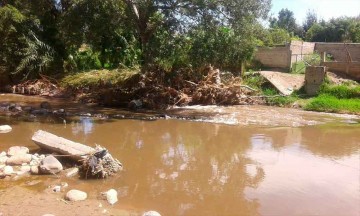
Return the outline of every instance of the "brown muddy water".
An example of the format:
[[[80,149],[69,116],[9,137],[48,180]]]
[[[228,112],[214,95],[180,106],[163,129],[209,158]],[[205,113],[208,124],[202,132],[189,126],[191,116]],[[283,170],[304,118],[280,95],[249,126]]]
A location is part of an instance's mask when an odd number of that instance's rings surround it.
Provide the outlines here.
[[[0,116],[0,125],[9,123],[14,129],[9,133],[0,135],[0,152],[14,145],[24,145],[36,151],[38,147],[32,143],[31,136],[39,129],[48,131],[71,140],[93,146],[99,144],[109,149],[111,153],[123,163],[124,171],[117,176],[104,180],[91,180],[63,179],[73,188],[87,191],[90,198],[96,199],[102,192],[114,187],[119,193],[119,201],[113,208],[139,212],[155,210],[164,215],[284,215],[360,215],[360,127],[359,116],[322,114],[282,108],[238,106],[234,107],[192,107],[170,110],[168,114],[206,116],[205,120],[189,121],[170,119],[165,119],[154,121],[128,120],[98,120],[88,117],[80,117],[67,122],[46,120],[23,121],[14,117]],[[23,181],[5,182],[0,182],[0,188],[21,185]],[[54,177],[42,176],[33,178],[40,179],[45,182]],[[64,102],[52,101],[64,106],[78,106]],[[106,109],[107,113],[123,111]],[[42,190],[40,185],[33,190]]]

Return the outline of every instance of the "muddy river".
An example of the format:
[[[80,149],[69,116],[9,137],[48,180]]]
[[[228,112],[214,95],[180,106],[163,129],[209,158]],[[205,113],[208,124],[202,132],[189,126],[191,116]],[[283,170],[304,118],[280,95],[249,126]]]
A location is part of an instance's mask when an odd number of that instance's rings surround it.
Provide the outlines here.
[[[199,107],[178,108],[167,112],[168,115],[184,115],[203,116],[192,121],[169,118],[152,121],[147,121],[132,119],[97,119],[87,116],[64,120],[42,119],[35,117],[31,121],[7,116],[0,116],[0,125],[9,123],[14,129],[9,133],[0,135],[0,152],[14,145],[24,145],[36,152],[37,146],[32,143],[31,137],[39,128],[71,140],[93,146],[97,144],[104,146],[124,164],[124,171],[114,177],[104,180],[92,180],[64,179],[71,187],[88,192],[90,198],[96,199],[100,193],[114,187],[119,193],[119,201],[113,208],[137,212],[148,210],[155,210],[165,215],[360,215],[360,125],[358,116],[322,114],[289,109],[256,106],[218,107]],[[95,109],[54,101],[55,105],[91,112]],[[22,181],[5,182],[0,180],[0,188],[22,185]],[[2,96],[2,101],[30,102],[19,97]],[[126,111],[97,108],[96,112],[119,113]],[[33,191],[41,191],[46,186],[37,185]],[[51,176],[31,177],[47,181]]]

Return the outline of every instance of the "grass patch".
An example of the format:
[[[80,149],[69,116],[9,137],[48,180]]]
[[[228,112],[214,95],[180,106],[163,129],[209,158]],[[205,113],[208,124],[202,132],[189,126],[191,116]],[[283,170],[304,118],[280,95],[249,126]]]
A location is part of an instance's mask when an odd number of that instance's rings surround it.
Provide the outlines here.
[[[123,86],[129,81],[136,76],[141,72],[138,70],[103,70],[94,70],[86,72],[82,72],[66,76],[61,81],[61,86],[65,88],[78,89],[85,88],[89,88],[91,89],[100,87],[104,87]]]
[[[323,112],[328,112],[345,113],[360,114],[360,99],[356,98],[350,98],[340,99],[337,97],[332,95],[322,94],[317,97],[313,99],[311,99],[309,103],[303,108],[306,110],[316,111]]]
[[[298,99],[298,98],[295,94],[288,96],[282,96],[278,95],[278,91],[273,88],[267,88],[263,89],[263,95],[268,96],[270,97],[266,98],[266,103],[271,106],[288,107],[289,107],[295,103]]]
[[[333,96],[339,99],[343,99],[360,98],[360,86],[356,86],[340,85],[333,86],[326,84],[322,86],[320,90],[320,94],[324,94],[328,95]]]
[[[248,75],[244,76],[243,80],[245,85],[247,85],[255,89],[260,90],[265,82],[265,80],[262,76],[258,74],[251,73]]]

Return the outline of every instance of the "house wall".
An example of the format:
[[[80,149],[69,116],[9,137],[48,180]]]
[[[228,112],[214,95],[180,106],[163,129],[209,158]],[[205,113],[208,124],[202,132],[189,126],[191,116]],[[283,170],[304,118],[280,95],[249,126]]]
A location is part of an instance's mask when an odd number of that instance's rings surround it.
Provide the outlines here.
[[[360,81],[360,62],[325,62],[321,64],[327,67],[327,71],[335,72],[339,72],[347,75],[359,81]]]
[[[352,61],[356,61],[360,62],[360,43],[316,43],[315,48],[315,50],[319,52],[319,53],[324,52],[330,54],[334,57],[334,61],[347,62],[348,60],[348,53],[349,51]]]
[[[289,61],[290,51],[288,46],[283,46],[285,47],[266,47],[258,48],[258,49],[255,55],[255,59],[259,61],[260,63],[266,67],[275,68],[289,68]]]

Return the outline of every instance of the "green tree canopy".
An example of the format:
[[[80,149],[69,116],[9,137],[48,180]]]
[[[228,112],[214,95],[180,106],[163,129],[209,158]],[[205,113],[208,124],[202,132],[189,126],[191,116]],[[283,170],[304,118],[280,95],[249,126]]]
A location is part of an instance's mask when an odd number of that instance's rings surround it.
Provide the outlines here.
[[[322,20],[320,23],[316,23],[307,31],[306,36],[306,40],[316,42],[351,42],[356,43],[360,42],[359,38],[360,32],[360,21],[359,17],[353,18],[355,17],[339,17],[341,18],[332,19],[327,22]]]

